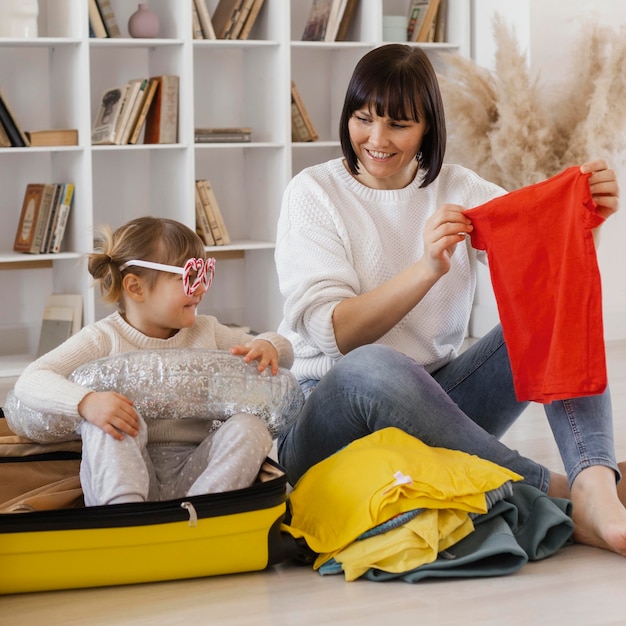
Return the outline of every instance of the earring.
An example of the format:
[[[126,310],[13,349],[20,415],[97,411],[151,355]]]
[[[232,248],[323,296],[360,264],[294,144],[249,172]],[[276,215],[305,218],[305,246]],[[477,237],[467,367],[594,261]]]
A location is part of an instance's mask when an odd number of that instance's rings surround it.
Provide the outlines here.
[[[421,164],[423,156],[421,149],[420,151],[418,151],[416,155],[416,159],[421,166]]]

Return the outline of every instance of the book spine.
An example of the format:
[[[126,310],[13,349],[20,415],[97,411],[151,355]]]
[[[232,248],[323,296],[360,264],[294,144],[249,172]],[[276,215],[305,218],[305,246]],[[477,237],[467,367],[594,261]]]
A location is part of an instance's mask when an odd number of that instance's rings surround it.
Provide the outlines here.
[[[42,242],[54,194],[55,188],[55,184],[45,184],[42,199],[35,226],[35,234],[30,249],[30,254],[36,254],[40,252]]]
[[[97,0],[98,8],[109,38],[117,38],[121,37],[121,34],[110,0]]]
[[[215,245],[215,241],[211,229],[199,192],[197,185],[196,184],[195,193],[195,203],[196,225],[196,229],[199,235],[203,240],[206,245],[211,246]]]
[[[141,131],[144,126],[147,116],[153,101],[155,93],[158,87],[158,82],[153,78],[149,79],[149,83],[145,91],[145,96],[140,109],[135,126],[129,140],[129,144],[136,144],[139,138]]]
[[[223,215],[213,188],[209,181],[206,181],[210,203],[218,225],[222,238],[223,245],[227,245],[231,243],[230,237]]]
[[[178,96],[179,78],[175,75],[166,75],[157,77],[160,82],[153,106],[150,109],[146,123],[146,129],[144,139],[144,143],[154,143],[167,144],[176,143],[177,139],[178,125]]]
[[[206,181],[204,180],[198,180],[196,183],[204,209],[205,210],[213,237],[217,246],[223,245],[223,239],[216,217],[212,208]]]
[[[44,189],[44,185],[40,183],[29,183],[26,187],[23,203],[13,249],[17,252],[29,252],[34,236],[38,216]]]
[[[7,101],[0,91],[0,121],[3,125],[5,129],[13,147],[25,147],[29,146],[29,141],[25,134],[17,122],[15,117]]]
[[[248,39],[250,33],[257,19],[259,13],[264,3],[264,0],[255,0],[249,15],[245,22],[242,30],[239,36],[239,39],[244,40]]]
[[[51,245],[50,246],[53,233],[53,227],[56,220],[56,215],[57,215],[63,189],[63,185],[59,183],[55,183],[55,188],[50,210],[48,216],[39,252],[42,254],[49,252]]]
[[[202,29],[198,12],[197,7],[197,3],[193,0],[192,1],[192,27],[193,39],[199,40],[204,39],[204,34]]]
[[[69,215],[73,199],[75,187],[73,183],[65,183],[61,203],[59,207],[58,219],[55,229],[51,252],[56,253],[60,252],[67,225]]]
[[[89,24],[96,38],[107,38],[108,34],[103,20],[98,7],[97,0],[89,0]]]

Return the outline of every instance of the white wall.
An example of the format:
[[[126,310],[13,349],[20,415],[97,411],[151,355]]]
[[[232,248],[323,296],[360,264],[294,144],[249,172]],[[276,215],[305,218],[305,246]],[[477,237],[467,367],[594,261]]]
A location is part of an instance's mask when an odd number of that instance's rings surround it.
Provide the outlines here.
[[[586,44],[582,29],[588,19],[597,19],[599,23],[619,29],[626,27],[626,3],[622,0],[518,0],[514,2],[503,2],[499,0],[473,0],[473,32],[474,48],[471,54],[477,62],[488,67],[492,66],[494,50],[491,20],[494,12],[498,12],[513,25],[522,50],[527,51],[532,72],[545,87],[558,83],[563,71],[572,69],[568,54],[574,46]],[[622,209],[607,222],[603,229],[598,258],[602,278],[605,336],[607,340],[626,339],[626,246],[624,242],[626,234],[626,147],[622,154],[610,157],[610,164],[617,172],[622,192]],[[498,318],[487,271],[480,275],[475,309],[469,333],[479,337],[490,329]],[[619,67],[614,70],[622,72],[626,69]]]

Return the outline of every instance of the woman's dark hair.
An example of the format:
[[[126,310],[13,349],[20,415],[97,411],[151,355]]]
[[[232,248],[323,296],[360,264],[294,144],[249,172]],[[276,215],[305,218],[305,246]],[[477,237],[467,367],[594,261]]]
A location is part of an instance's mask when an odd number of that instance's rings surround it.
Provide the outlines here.
[[[427,172],[420,187],[426,187],[438,176],[443,162],[446,144],[446,133],[444,109],[440,90],[435,71],[425,52],[421,48],[402,44],[387,44],[374,49],[361,58],[355,68],[347,89],[339,125],[339,133],[343,154],[353,175],[358,175],[358,160],[351,143],[348,127],[348,123],[354,112],[366,108],[380,116],[386,116],[395,120],[426,121],[427,129],[421,144],[419,164]]]

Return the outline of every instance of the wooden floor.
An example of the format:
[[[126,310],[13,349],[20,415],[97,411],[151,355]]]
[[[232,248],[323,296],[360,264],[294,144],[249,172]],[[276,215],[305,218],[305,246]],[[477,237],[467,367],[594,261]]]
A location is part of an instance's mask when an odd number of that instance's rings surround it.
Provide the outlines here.
[[[0,597],[0,624],[13,626],[160,625],[234,624],[262,626],[405,624],[434,625],[481,624],[499,626],[561,624],[580,626],[626,624],[626,559],[602,550],[571,545],[545,561],[527,564],[514,575],[487,579],[424,581],[413,585],[397,581],[382,583],[358,581],[347,584],[341,576],[322,577],[311,569],[290,565],[276,566],[264,572],[166,583],[18,595]],[[524,453],[555,468],[560,468],[561,464],[540,407],[532,406],[507,435],[506,441]],[[626,460],[626,340],[610,344],[607,349],[614,410],[618,458]]]

